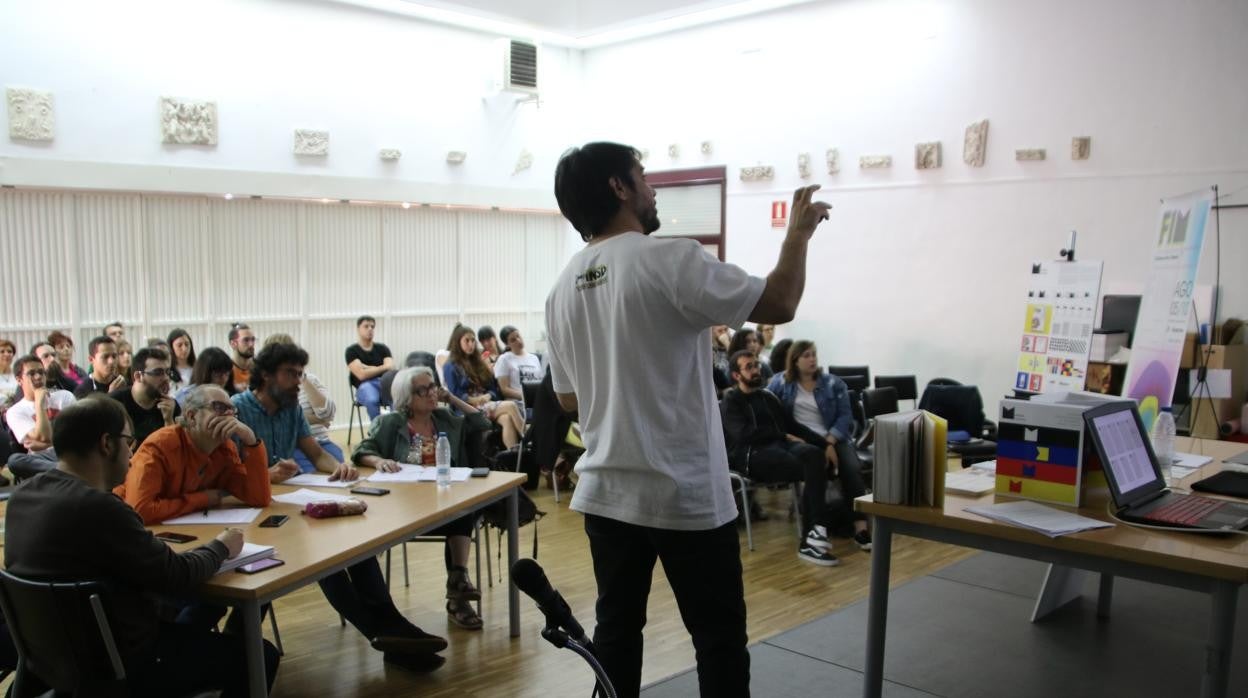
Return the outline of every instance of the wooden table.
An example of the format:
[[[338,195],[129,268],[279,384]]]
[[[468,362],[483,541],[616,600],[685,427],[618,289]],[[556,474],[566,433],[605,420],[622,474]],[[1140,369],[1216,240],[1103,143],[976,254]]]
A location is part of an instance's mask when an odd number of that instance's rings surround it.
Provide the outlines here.
[[[527,478],[522,474],[491,472],[487,478],[473,478],[440,491],[434,483],[382,483],[392,494],[379,497],[359,497],[370,506],[364,515],[322,519],[300,516],[301,507],[274,502],[251,524],[244,527],[247,542],[275,546],[276,556],[287,564],[251,575],[229,572],[213,577],[194,594],[195,598],[236,607],[243,614],[251,696],[267,696],[261,634],[261,605],[381,553],[402,542],[449,522],[464,514],[505,498],[508,511],[508,570],[518,557],[518,488]],[[169,530],[198,536],[198,541],[177,548],[188,548],[213,539],[223,527],[206,525],[150,526],[153,531]],[[509,580],[508,598],[510,635],[517,638],[520,632],[518,587]],[[269,514],[287,514],[291,518],[280,528],[259,528],[258,523]],[[274,495],[296,490],[296,486],[274,486]],[[347,495],[347,489],[325,489],[321,491]]]
[[[964,511],[966,507],[993,503],[995,494],[978,497],[959,496],[947,493],[943,508],[875,504],[870,494],[855,500],[855,509],[874,517],[872,564],[869,592],[867,646],[863,696],[874,698],[881,696],[892,536],[896,533],[1048,562],[1057,570],[1068,568],[1102,573],[1098,612],[1107,616],[1114,576],[1121,576],[1208,593],[1212,601],[1201,695],[1210,698],[1226,697],[1238,590],[1248,582],[1248,536],[1196,534],[1151,530],[1122,525],[1053,538],[1013,525],[992,521]],[[1215,460],[1181,481],[1180,487],[1222,470],[1221,459],[1243,451],[1244,444],[1181,438],[1175,443],[1178,451],[1208,455]],[[1081,515],[1108,521],[1107,492],[1077,511]]]

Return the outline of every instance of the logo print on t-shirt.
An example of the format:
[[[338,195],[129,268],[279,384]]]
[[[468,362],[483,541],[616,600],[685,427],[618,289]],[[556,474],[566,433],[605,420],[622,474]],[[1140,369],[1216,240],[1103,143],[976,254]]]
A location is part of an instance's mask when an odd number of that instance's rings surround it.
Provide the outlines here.
[[[605,284],[607,280],[607,265],[600,265],[591,268],[580,274],[575,277],[576,290],[581,291],[589,289]]]

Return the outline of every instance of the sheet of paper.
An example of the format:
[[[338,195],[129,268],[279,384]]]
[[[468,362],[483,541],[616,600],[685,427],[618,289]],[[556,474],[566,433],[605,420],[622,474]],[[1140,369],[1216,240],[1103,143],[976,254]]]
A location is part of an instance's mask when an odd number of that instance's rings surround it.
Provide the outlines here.
[[[355,486],[359,480],[349,482],[329,480],[330,475],[323,473],[302,473],[283,482],[282,484],[304,486],[338,488],[347,488]]]
[[[210,509],[164,521],[163,525],[227,524],[249,524],[261,513],[261,508],[226,508],[224,509]]]
[[[965,511],[996,520],[1020,526],[1054,537],[1086,530],[1113,527],[1113,524],[1090,518],[1032,501],[1014,501],[984,506],[967,507]]]
[[[947,492],[971,494],[975,495],[987,493],[995,490],[995,472],[984,469],[968,468],[962,471],[946,473],[945,486]]]
[[[304,488],[301,488],[296,491],[272,496],[273,501],[303,506],[310,502],[323,501],[347,501],[353,498],[341,494],[321,492]]]
[[[411,465],[403,464],[398,472],[390,473],[383,472],[379,470],[368,476],[368,481],[374,483],[391,482],[389,483],[417,482],[422,480],[422,475],[426,469],[419,465]],[[427,470],[432,474],[435,470],[429,467]],[[436,478],[432,475],[427,479],[432,481]]]
[[[1202,466],[1211,462],[1212,458],[1208,456],[1187,453],[1175,452],[1174,457],[1173,466],[1188,468],[1197,468]]]

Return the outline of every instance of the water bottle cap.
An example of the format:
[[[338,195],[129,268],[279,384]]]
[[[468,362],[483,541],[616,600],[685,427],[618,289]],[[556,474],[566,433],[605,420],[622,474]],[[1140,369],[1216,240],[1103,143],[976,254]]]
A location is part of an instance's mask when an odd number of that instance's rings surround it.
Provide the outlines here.
[[[446,436],[446,432],[438,432],[438,436],[441,437],[442,437]]]

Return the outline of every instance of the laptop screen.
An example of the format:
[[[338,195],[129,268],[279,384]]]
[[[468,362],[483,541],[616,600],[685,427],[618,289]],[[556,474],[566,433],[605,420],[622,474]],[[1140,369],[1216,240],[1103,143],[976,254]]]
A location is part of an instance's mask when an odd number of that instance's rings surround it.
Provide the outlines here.
[[[1145,438],[1141,421],[1137,416],[1133,405],[1123,404],[1114,409],[1097,409],[1095,414],[1088,420],[1096,433],[1094,440],[1098,443],[1103,466],[1111,478],[1117,501],[1120,506],[1135,499],[1145,489],[1150,492],[1165,486]]]

